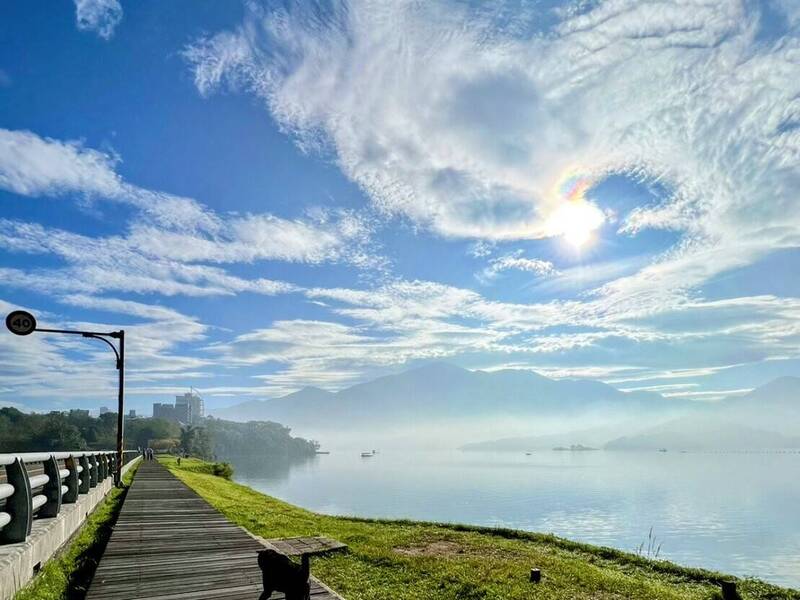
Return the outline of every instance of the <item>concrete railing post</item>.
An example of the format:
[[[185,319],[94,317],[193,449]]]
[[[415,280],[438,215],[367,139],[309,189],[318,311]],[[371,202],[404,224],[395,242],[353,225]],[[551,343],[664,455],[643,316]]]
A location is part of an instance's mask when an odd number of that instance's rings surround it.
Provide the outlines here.
[[[48,460],[43,462],[44,474],[48,477],[48,481],[43,487],[42,493],[47,499],[46,503],[40,508],[37,514],[38,517],[49,518],[55,517],[58,513],[60,509],[62,501],[62,496],[60,472],[57,460],[51,455]]]
[[[13,462],[5,466],[8,483],[14,487],[14,492],[6,501],[5,511],[11,516],[11,521],[0,530],[0,541],[4,543],[14,543],[23,542],[30,533],[32,525],[32,499],[29,479],[25,463],[16,457]]]
[[[75,503],[78,498],[78,484],[79,486],[78,464],[73,455],[70,455],[65,461],[65,467],[69,472],[69,474],[63,481],[68,489],[68,491],[62,495],[62,503],[68,504]]]
[[[80,474],[80,478],[79,493],[84,494],[88,493],[90,489],[90,467],[87,456],[84,454],[79,457],[79,465],[81,466],[82,470]]]
[[[96,487],[98,482],[98,466],[96,457],[93,453],[88,456],[89,467],[90,465],[89,474],[89,484],[90,488]]]

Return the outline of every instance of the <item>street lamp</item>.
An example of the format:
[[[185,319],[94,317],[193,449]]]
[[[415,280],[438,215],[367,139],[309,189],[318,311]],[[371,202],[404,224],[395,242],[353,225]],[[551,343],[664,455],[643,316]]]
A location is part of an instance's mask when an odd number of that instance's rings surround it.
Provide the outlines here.
[[[8,314],[5,321],[8,329],[15,335],[26,336],[35,331],[49,333],[55,333],[79,335],[86,338],[92,338],[102,340],[114,351],[116,358],[116,368],[118,372],[118,402],[117,425],[117,457],[114,476],[116,486],[121,484],[121,471],[123,459],[123,438],[124,422],[123,418],[124,404],[124,359],[125,331],[101,332],[38,328],[35,317],[26,311],[18,310]],[[119,349],[108,339],[119,339]]]

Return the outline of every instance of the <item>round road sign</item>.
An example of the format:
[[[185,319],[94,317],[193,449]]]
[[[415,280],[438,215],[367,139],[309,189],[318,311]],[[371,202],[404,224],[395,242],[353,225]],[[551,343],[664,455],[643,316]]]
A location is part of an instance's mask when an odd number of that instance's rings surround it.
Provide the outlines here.
[[[13,333],[21,336],[28,335],[36,329],[36,320],[33,315],[25,311],[17,310],[17,311],[10,312],[6,318],[6,327]]]

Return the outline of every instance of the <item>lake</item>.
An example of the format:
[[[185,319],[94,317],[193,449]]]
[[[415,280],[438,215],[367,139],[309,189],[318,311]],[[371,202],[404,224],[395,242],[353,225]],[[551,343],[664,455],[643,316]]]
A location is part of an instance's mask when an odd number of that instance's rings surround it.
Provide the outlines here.
[[[330,514],[456,522],[551,533],[571,539],[635,552],[651,530],[661,545],[660,557],[682,564],[707,568],[744,576],[753,576],[784,586],[800,588],[800,452],[749,454],[586,452],[539,451],[534,453],[432,452],[388,451],[363,459],[357,451],[347,450],[291,463],[234,458],[235,480],[260,491],[314,511]]]

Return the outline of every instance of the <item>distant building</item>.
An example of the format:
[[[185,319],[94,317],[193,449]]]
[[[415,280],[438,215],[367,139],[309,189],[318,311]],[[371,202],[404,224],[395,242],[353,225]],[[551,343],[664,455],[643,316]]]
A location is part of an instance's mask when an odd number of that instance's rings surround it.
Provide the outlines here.
[[[195,424],[201,421],[205,417],[204,408],[204,400],[193,390],[182,395],[176,396],[175,407],[181,414],[185,414],[188,420],[185,422]]]
[[[180,424],[199,424],[204,418],[204,400],[193,390],[185,394],[176,396],[175,404],[161,403],[153,403],[153,417],[163,419]]]
[[[177,421],[175,410],[175,406],[171,404],[163,403],[153,403],[153,417],[170,421]]]
[[[131,418],[136,418],[137,416],[136,410],[134,409],[130,409],[128,417]]]
[[[110,412],[107,406],[101,406],[99,409],[99,414],[102,415],[107,413]]]

